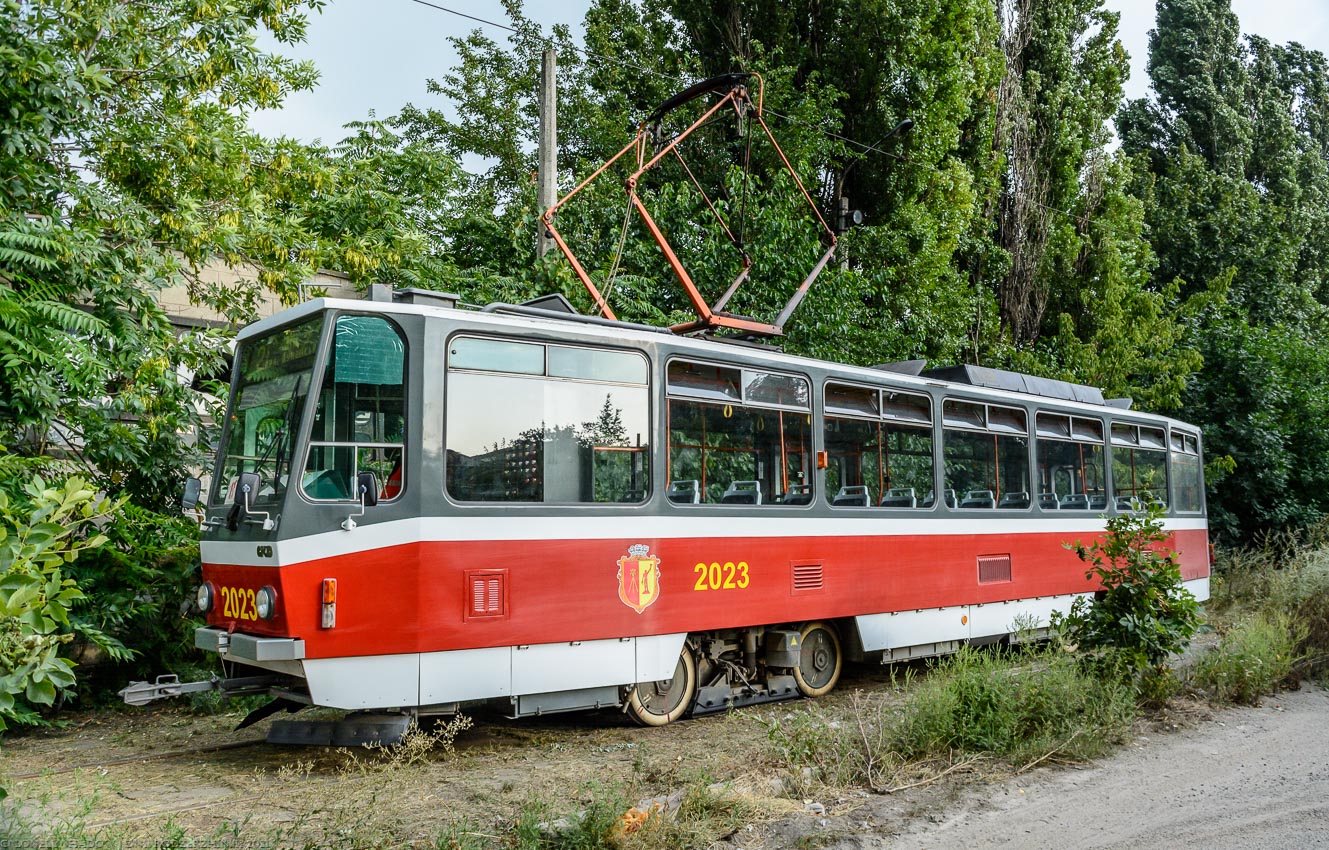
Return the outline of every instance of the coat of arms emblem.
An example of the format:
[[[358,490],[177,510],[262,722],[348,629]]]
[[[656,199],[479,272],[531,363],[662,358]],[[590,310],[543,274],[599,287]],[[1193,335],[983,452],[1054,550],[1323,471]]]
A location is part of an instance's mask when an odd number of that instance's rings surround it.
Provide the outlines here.
[[[620,558],[617,562],[618,567],[619,597],[624,604],[632,608],[639,614],[656,601],[659,595],[659,559],[651,555],[649,546],[642,544],[634,544],[629,547],[627,556]]]

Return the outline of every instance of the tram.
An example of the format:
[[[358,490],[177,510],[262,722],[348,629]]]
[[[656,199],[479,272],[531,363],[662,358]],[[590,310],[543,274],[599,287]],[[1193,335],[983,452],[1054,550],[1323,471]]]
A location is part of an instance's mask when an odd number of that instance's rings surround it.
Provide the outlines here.
[[[355,710],[449,711],[472,701],[502,699],[516,716],[619,705],[642,724],[662,725],[688,714],[831,690],[846,658],[908,659],[1008,638],[1020,623],[1039,626],[1095,588],[1066,542],[1098,536],[1108,517],[1151,499],[1167,504],[1166,528],[1188,591],[1207,599],[1209,575],[1200,430],[1181,421],[1131,410],[1088,387],[972,367],[927,371],[910,364],[852,367],[527,304],[464,310],[437,293],[374,287],[375,301],[314,300],[257,323],[239,334],[231,395],[203,523],[200,647],[215,653],[246,683],[299,703]]]
[[[315,299],[252,325],[239,333],[228,409],[209,490],[186,493],[190,504],[202,497],[202,580],[195,644],[221,658],[229,678],[182,684],[170,676],[121,691],[131,704],[207,688],[274,694],[273,707],[326,706],[358,712],[448,713],[467,703],[498,700],[515,717],[618,705],[640,724],[662,725],[688,715],[832,690],[845,660],[925,658],[1047,627],[1050,616],[1098,590],[1067,543],[1103,534],[1108,518],[1152,501],[1166,505],[1165,528],[1189,592],[1206,600],[1210,573],[1200,429],[1180,421],[1139,411],[1090,387],[971,366],[927,370],[920,361],[859,368],[796,356],[728,334],[775,336],[834,252],[836,239],[766,127],[747,73],[702,82],[666,102],[617,156],[543,214],[543,223],[602,314],[579,316],[562,296],[467,310],[445,293],[374,285],[367,301]],[[826,250],[771,324],[723,311],[753,265],[740,243],[738,276],[712,307],[642,202],[642,176],[700,127],[725,114],[763,130],[806,202]],[[555,212],[614,162],[629,163],[628,198],[694,305],[698,321],[665,329],[619,321],[554,224]],[[704,96],[719,99],[687,129],[661,131],[666,114]]]

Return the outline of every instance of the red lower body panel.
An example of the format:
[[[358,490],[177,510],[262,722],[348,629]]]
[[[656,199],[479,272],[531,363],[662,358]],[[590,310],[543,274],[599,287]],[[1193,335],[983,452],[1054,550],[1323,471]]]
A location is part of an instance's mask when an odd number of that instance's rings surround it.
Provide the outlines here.
[[[272,585],[278,592],[277,616],[268,622],[254,619],[250,608],[218,605],[207,617],[210,624],[248,633],[302,638],[307,658],[427,652],[686,632],[983,603],[1093,591],[1085,564],[1063,546],[1067,539],[1089,539],[1091,535],[1040,534],[852,536],[415,542],[277,567],[257,567],[204,563],[204,576],[223,593]],[[1176,552],[1186,581],[1209,575],[1207,531],[1200,529],[1173,531],[1168,545]],[[321,628],[322,582],[337,579],[335,628]]]

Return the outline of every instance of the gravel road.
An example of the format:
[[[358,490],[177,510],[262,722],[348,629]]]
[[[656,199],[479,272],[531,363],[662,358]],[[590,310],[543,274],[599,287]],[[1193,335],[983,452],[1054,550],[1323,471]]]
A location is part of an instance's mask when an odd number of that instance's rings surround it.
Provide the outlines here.
[[[1305,850],[1329,847],[1329,690],[1309,687],[1265,700],[1262,707],[1220,711],[1214,720],[1174,733],[1137,740],[1118,755],[1081,769],[1039,770],[992,785],[974,785],[938,813],[914,821],[899,836],[842,841],[841,847],[939,848],[1049,850],[1168,848],[1204,850]]]

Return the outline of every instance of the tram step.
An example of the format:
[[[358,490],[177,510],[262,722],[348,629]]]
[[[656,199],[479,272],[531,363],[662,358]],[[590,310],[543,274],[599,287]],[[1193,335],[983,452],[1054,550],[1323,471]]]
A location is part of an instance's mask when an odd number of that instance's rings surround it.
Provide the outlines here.
[[[371,744],[390,745],[400,743],[409,728],[412,719],[409,715],[397,714],[352,714],[341,720],[275,720],[269,729],[266,739],[268,743],[281,745],[355,747]]]

